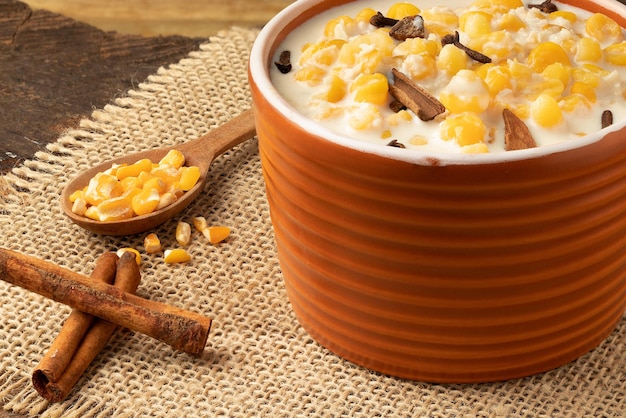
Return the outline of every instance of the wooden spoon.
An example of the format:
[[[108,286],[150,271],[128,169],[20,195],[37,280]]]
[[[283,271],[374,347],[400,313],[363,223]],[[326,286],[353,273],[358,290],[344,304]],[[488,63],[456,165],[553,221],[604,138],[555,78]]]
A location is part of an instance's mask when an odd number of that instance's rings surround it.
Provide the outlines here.
[[[252,108],[201,137],[186,143],[170,147],[149,150],[110,160],[81,173],[66,185],[61,195],[61,202],[64,213],[75,223],[88,230],[99,234],[110,235],[131,235],[147,231],[167,221],[189,205],[196,196],[201,192],[206,181],[209,168],[215,158],[235,146],[254,136],[256,132],[253,113]],[[118,221],[97,221],[71,212],[72,204],[68,197],[75,191],[81,189],[99,172],[109,169],[114,163],[118,164],[123,163],[131,164],[141,159],[147,158],[157,163],[170,149],[177,149],[184,154],[188,166],[199,166],[201,174],[197,184],[174,203],[152,213]]]

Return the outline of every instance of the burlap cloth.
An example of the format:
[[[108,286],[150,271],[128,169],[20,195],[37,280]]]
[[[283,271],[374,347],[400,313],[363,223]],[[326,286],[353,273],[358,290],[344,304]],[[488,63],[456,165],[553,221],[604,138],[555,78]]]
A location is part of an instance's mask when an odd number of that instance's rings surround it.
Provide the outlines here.
[[[209,223],[230,226],[234,232],[227,242],[214,247],[195,234],[189,249],[194,259],[186,265],[165,265],[161,255],[144,255],[139,295],[205,314],[215,319],[204,355],[197,357],[173,351],[169,346],[128,330],[119,330],[85,373],[65,403],[48,404],[31,388],[31,373],[58,332],[70,308],[0,281],[0,402],[7,411],[39,416],[175,416],[252,416],[516,417],[623,416],[626,406],[626,319],[602,345],[578,360],[553,371],[514,381],[471,385],[443,385],[403,380],[372,372],[341,359],[313,341],[298,324],[285,293],[274,244],[256,140],[251,140],[217,159],[204,194],[181,215],[156,230],[166,247],[175,247],[174,231],[177,221],[205,215]],[[96,257],[104,251],[130,246],[141,248],[142,236],[122,238],[101,237],[86,232],[66,220],[59,207],[59,194],[66,180],[84,168],[115,156],[165,144],[172,145],[201,135],[250,106],[246,69],[248,53],[257,31],[234,28],[215,37],[180,62],[158,72],[111,105],[101,109],[28,162],[0,180],[3,188],[0,215],[3,247],[39,257],[89,275]]]

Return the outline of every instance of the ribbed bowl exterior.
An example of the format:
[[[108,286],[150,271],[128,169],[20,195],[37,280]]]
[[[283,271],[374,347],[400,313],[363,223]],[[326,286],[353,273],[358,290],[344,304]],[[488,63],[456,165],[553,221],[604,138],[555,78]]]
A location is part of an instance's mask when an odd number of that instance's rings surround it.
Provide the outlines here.
[[[626,310],[626,129],[612,132],[596,143],[564,152],[514,161],[469,165],[414,164],[351,149],[314,135],[281,114],[264,96],[250,75],[255,106],[260,153],[279,257],[289,298],[300,323],[315,340],[335,353],[362,366],[394,376],[433,382],[488,382],[526,376],[558,367],[589,351],[607,337]]]

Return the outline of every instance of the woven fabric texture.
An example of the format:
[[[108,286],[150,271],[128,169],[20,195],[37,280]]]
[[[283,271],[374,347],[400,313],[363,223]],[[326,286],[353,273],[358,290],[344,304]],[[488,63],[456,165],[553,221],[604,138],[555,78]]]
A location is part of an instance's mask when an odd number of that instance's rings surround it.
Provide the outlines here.
[[[194,259],[183,265],[164,265],[161,254],[144,255],[138,295],[208,315],[214,322],[205,352],[198,357],[177,352],[164,344],[132,331],[118,329],[63,403],[49,404],[31,387],[31,373],[59,331],[70,308],[0,281],[0,402],[5,410],[26,415],[93,417],[175,416],[282,417],[334,416],[393,417],[620,417],[626,410],[626,318],[602,345],[570,364],[536,376],[504,382],[469,385],[441,385],[397,379],[361,368],[334,355],[311,339],[298,324],[285,292],[273,239],[256,140],[251,140],[217,158],[204,192],[183,214],[155,230],[166,248],[176,248],[174,233],[177,222],[204,215],[210,224],[231,226],[233,233],[227,241],[215,247],[196,234],[188,248]],[[3,236],[2,247],[37,257],[88,275],[100,253],[124,247],[141,248],[143,236],[107,237],[92,235],[69,222],[60,210],[59,195],[65,182],[83,169],[118,155],[164,145],[174,145],[201,135],[251,106],[246,71],[248,53],[257,31],[235,28],[218,34],[186,58],[154,74],[147,81],[86,119],[36,156],[0,179],[0,226]]]

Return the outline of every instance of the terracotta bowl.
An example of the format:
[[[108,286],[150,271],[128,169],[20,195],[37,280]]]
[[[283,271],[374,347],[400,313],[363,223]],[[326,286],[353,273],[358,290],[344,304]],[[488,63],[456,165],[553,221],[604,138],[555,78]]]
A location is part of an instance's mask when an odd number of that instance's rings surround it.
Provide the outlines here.
[[[569,362],[594,348],[612,332],[626,309],[626,120],[619,120],[602,131],[565,144],[496,154],[447,156],[422,154],[392,147],[374,146],[334,134],[298,113],[284,101],[271,84],[269,70],[275,50],[289,32],[311,16],[347,0],[299,0],[280,13],[264,28],[251,51],[249,73],[265,181],[280,262],[291,305],[302,326],[314,339],[333,352],[357,364],[393,376],[433,382],[481,382],[503,380],[543,372]],[[572,5],[605,13],[626,27],[626,6],[612,0],[568,0]]]

